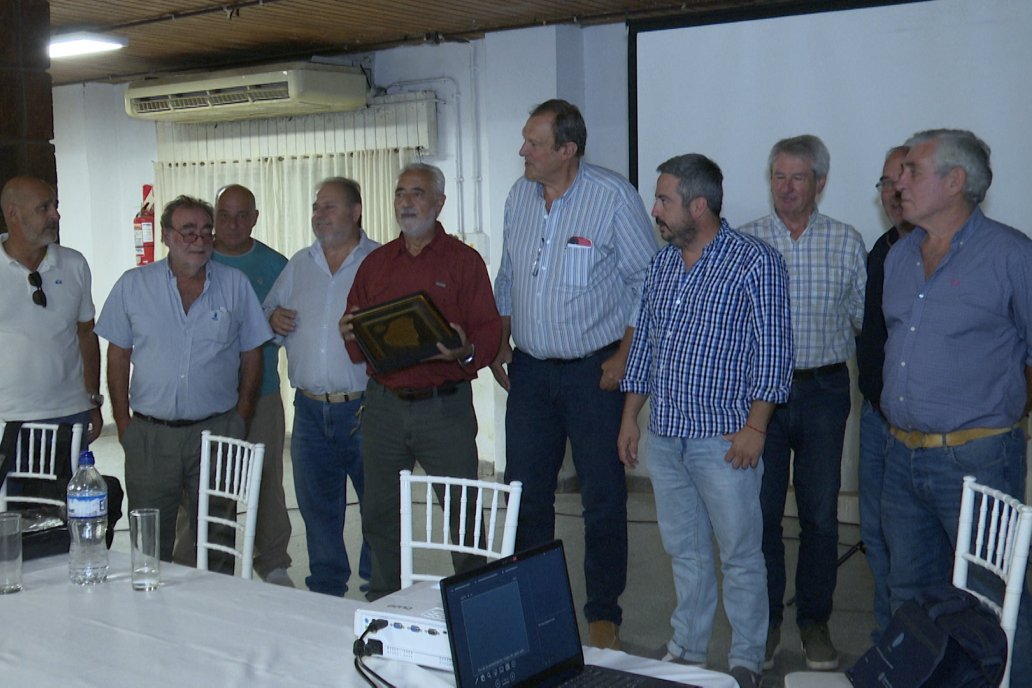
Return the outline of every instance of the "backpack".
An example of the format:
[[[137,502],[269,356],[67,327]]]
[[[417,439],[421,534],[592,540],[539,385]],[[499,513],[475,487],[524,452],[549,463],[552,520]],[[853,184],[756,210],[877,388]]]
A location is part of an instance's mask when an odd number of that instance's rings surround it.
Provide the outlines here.
[[[879,641],[859,659],[855,665],[846,671],[847,676],[857,688],[980,688],[998,686],[1004,674],[1007,657],[1007,638],[995,614],[983,606],[973,595],[950,584],[944,583],[926,589],[900,606]]]

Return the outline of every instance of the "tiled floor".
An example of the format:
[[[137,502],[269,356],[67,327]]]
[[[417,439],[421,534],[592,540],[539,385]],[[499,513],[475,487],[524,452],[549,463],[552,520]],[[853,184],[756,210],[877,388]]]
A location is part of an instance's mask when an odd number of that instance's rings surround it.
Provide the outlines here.
[[[627,590],[621,599],[625,619],[620,631],[625,650],[631,653],[659,657],[670,634],[669,616],[675,602],[669,560],[662,547],[655,521],[655,509],[651,491],[632,491],[629,501],[629,530],[630,553]],[[830,624],[832,637],[840,651],[844,666],[853,662],[869,645],[869,636],[874,623],[871,611],[872,586],[870,574],[862,553],[857,553],[841,565],[835,599],[835,610]],[[584,592],[581,564],[583,554],[583,532],[579,494],[560,494],[557,499],[557,535],[565,541],[575,599],[582,605]],[[766,673],[763,685],[767,688],[781,687],[786,673],[805,669],[793,612],[790,607],[783,627],[781,649],[776,657],[775,670]],[[285,463],[285,488],[293,531],[289,549],[294,564],[289,572],[296,585],[302,586],[308,570],[303,523],[297,508],[288,453]],[[93,449],[102,472],[122,477],[123,454],[110,424]],[[714,670],[728,670],[726,657],[730,642],[730,628],[719,608],[707,665]],[[347,515],[345,537],[353,561],[357,556],[360,539],[360,522],[357,507],[351,507]],[[792,585],[798,528],[794,520],[786,518],[786,553],[789,564],[789,595],[793,594]],[[840,529],[840,548],[843,553],[859,539],[857,526],[843,525]],[[114,548],[128,552],[127,521],[124,517],[117,528]],[[357,572],[350,582],[349,597],[360,598]],[[449,559],[443,558],[441,566],[447,567]],[[586,633],[586,625],[582,617],[581,628]]]

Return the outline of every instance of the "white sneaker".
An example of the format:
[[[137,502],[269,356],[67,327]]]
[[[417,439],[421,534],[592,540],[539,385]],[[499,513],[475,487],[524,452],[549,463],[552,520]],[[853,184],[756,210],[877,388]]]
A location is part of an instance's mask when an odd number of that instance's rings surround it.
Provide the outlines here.
[[[286,568],[278,568],[271,571],[262,578],[267,583],[287,587],[294,588],[295,586],[288,574]]]

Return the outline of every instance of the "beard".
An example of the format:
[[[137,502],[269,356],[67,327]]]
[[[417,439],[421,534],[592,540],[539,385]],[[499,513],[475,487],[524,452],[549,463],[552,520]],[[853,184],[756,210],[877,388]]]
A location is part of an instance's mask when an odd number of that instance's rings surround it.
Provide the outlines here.
[[[432,231],[436,223],[436,218],[422,219],[412,216],[404,217],[398,219],[399,228],[404,235],[410,238],[422,238]]]
[[[662,238],[669,243],[682,248],[692,243],[697,235],[697,227],[693,224],[687,224],[675,227],[662,223],[657,223]]]

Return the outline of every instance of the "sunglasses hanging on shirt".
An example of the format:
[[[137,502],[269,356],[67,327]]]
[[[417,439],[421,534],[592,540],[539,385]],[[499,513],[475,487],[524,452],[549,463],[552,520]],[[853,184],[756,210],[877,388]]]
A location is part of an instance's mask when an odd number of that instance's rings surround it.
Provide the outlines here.
[[[32,300],[35,304],[45,308],[47,305],[47,299],[42,287],[42,279],[40,274],[38,271],[34,271],[28,274],[28,281],[35,290],[32,294]]]

